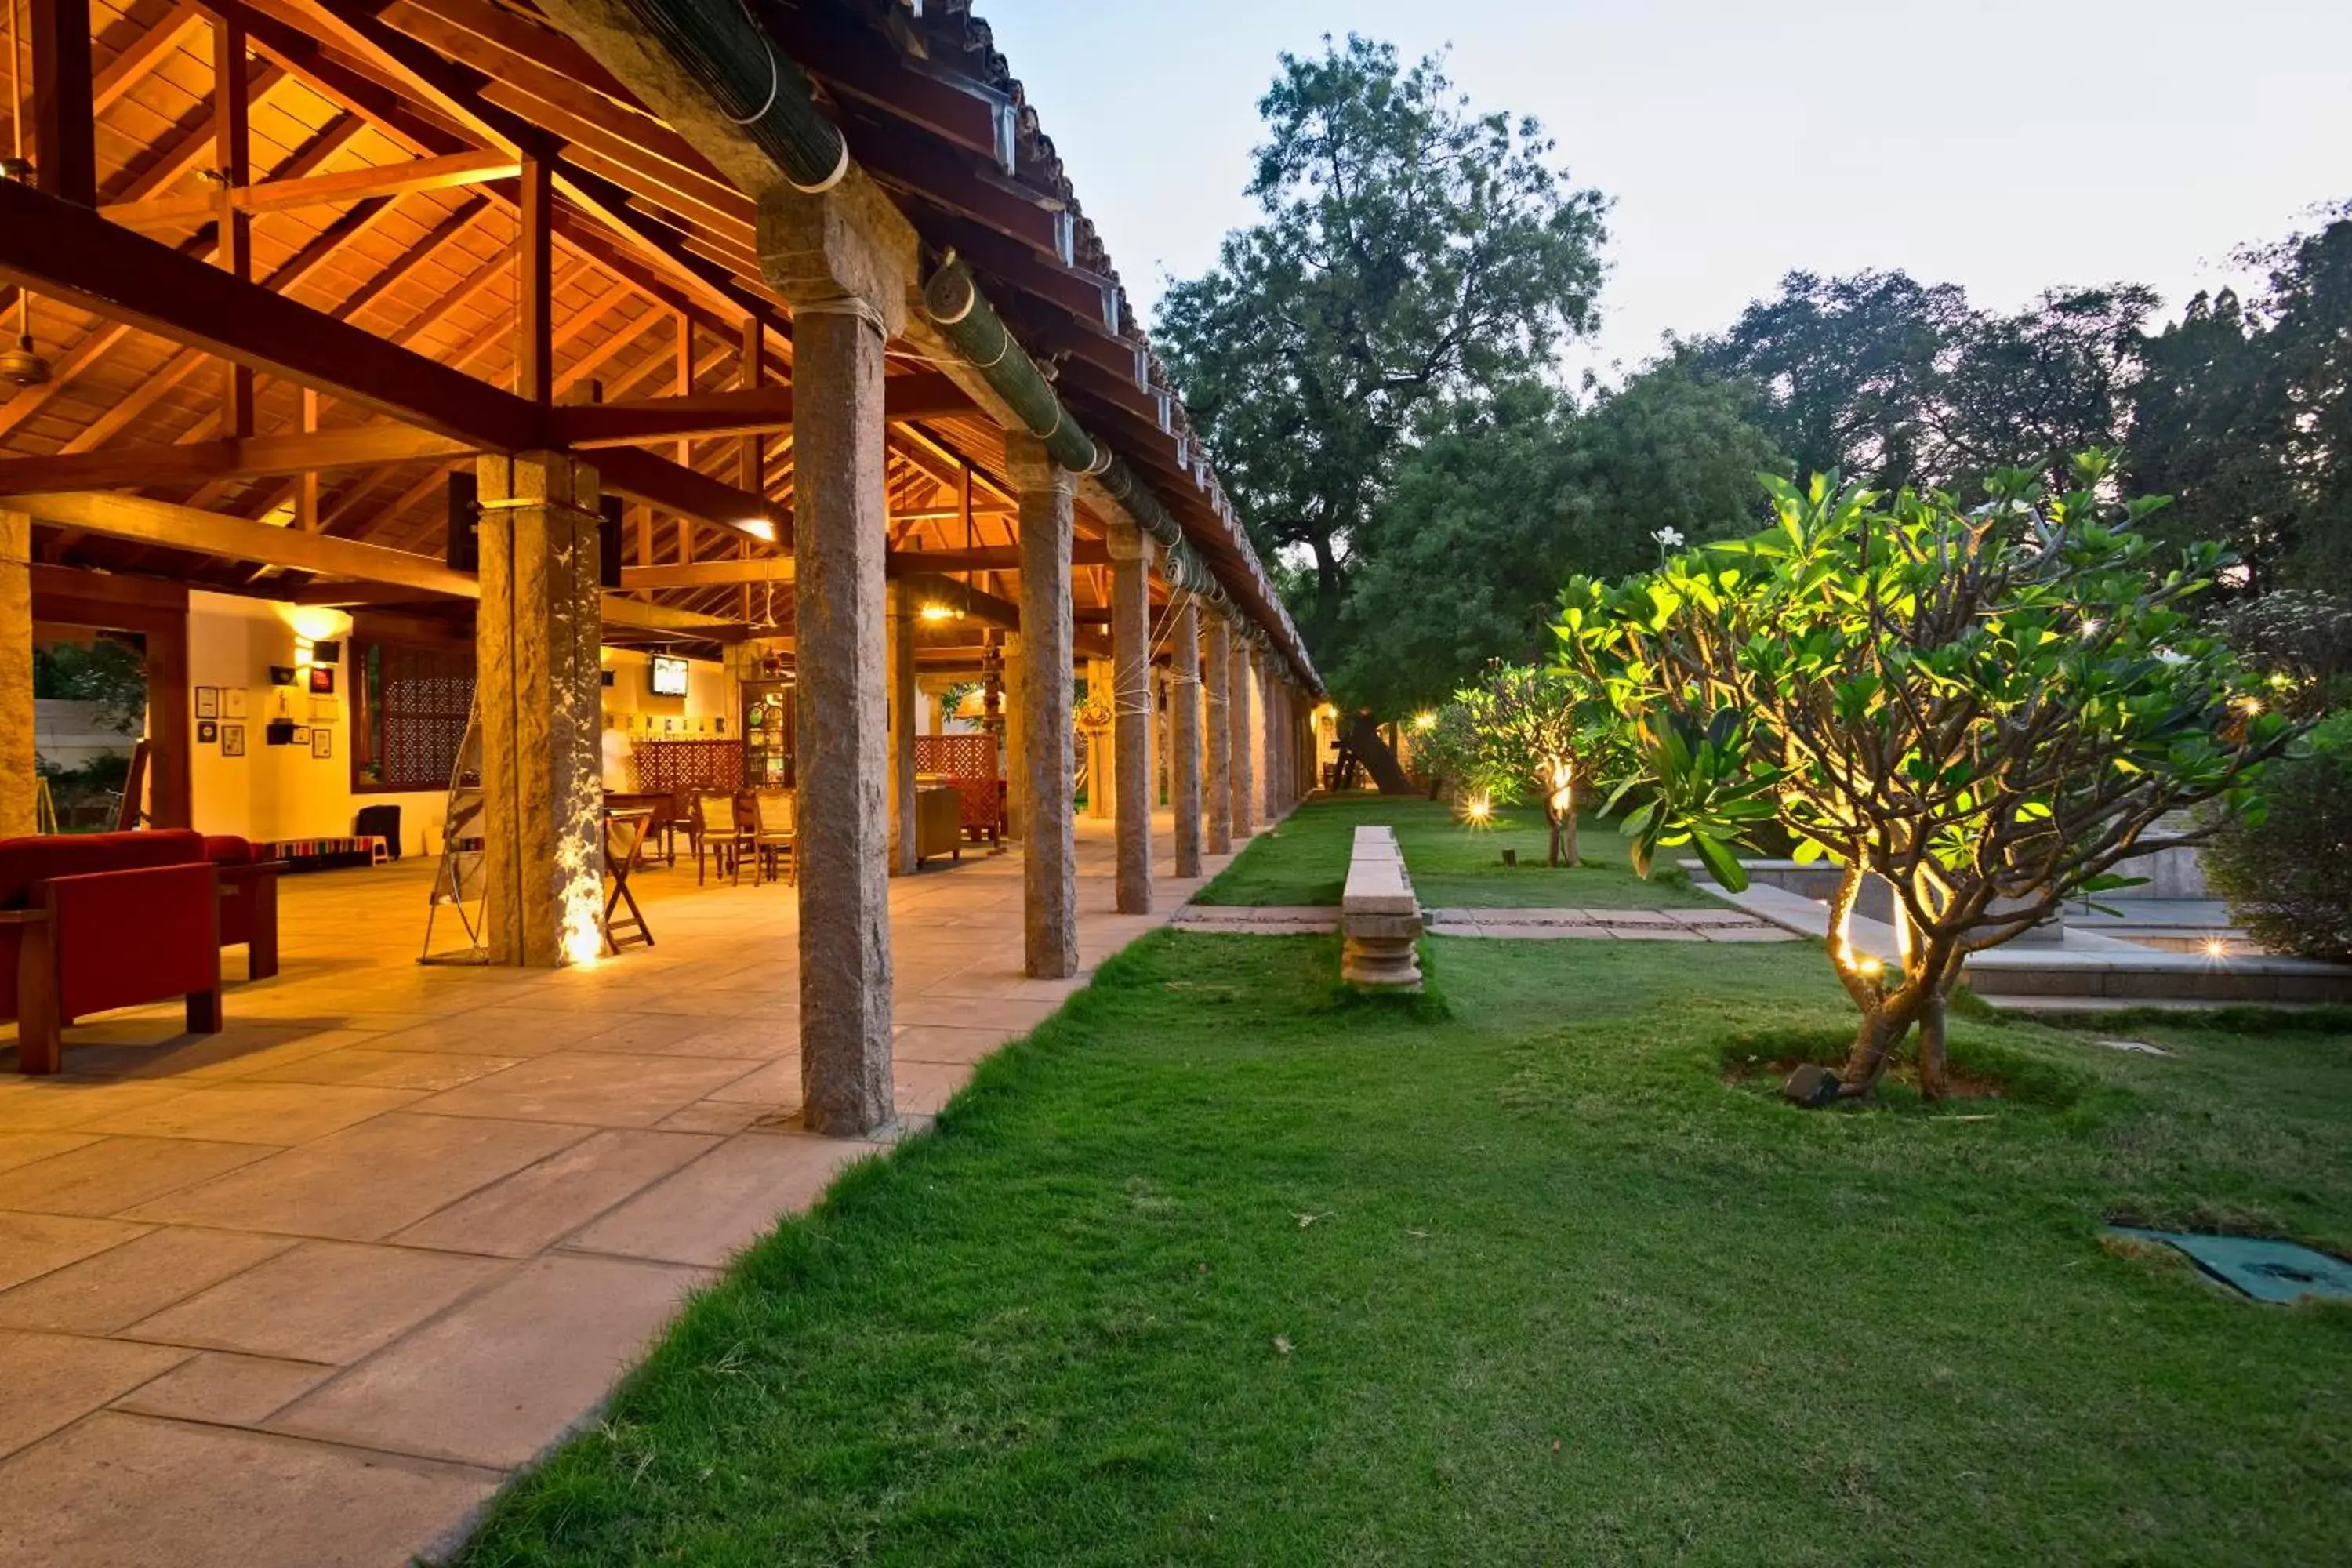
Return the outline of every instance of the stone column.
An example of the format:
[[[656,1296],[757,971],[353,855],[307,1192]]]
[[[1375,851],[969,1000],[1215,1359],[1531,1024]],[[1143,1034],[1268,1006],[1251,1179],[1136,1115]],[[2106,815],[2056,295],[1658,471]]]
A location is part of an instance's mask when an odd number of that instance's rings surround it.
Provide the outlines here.
[[[888,585],[888,636],[887,695],[889,761],[887,788],[889,831],[889,875],[908,876],[917,871],[917,822],[915,800],[916,671],[915,636],[919,609],[915,595],[900,582]]]
[[[549,968],[601,954],[603,877],[598,477],[593,467],[566,453],[542,451],[478,458],[480,599],[477,614],[478,702],[482,728],[483,838],[487,900],[485,942],[492,963]]]
[[[1150,575],[1156,542],[1134,525],[1114,521],[1107,537],[1111,558],[1112,600],[1116,844],[1116,907],[1120,913],[1149,913],[1152,906],[1153,733],[1156,726],[1151,674]]]
[[[892,964],[887,874],[889,855],[886,676],[888,657],[884,345],[902,328],[915,258],[891,247],[887,216],[861,205],[860,188],[845,185],[813,197],[779,185],[760,203],[758,239],[764,273],[793,310],[797,705],[798,944],[803,1121],[814,1132],[864,1134],[892,1121],[891,1008]]]
[[[1269,822],[1276,813],[1274,804],[1274,761],[1271,752],[1268,719],[1270,704],[1267,662],[1264,648],[1253,644],[1249,650],[1246,685],[1251,695],[1252,710],[1247,742],[1253,752],[1253,780],[1255,790],[1252,799],[1253,816],[1261,822]]]
[[[1171,805],[1174,821],[1175,875],[1181,879],[1202,876],[1202,728],[1198,604],[1194,596],[1181,591],[1170,637],[1171,690],[1170,757]]]
[[[1206,847],[1208,854],[1221,856],[1233,852],[1233,794],[1230,710],[1232,650],[1231,627],[1224,615],[1213,613],[1206,617],[1203,658],[1204,796],[1206,807]]]
[[[26,513],[0,509],[0,837],[26,837],[36,833],[38,779],[32,675],[33,626],[29,566],[31,520]]]
[[[1232,834],[1236,842],[1245,841],[1255,831],[1257,805],[1255,780],[1255,739],[1251,682],[1251,646],[1239,624],[1234,627],[1234,644],[1229,657],[1230,677],[1229,721],[1232,815]]]
[[[1012,431],[1007,437],[1008,473],[1019,500],[1021,616],[1025,665],[1023,697],[1024,843],[1025,971],[1034,978],[1066,978],[1077,971],[1075,823],[1073,817],[1075,756],[1071,710],[1072,635],[1071,567],[1073,479],[1032,436]]]
[[[1006,837],[1016,839],[1024,837],[1026,818],[1025,772],[1025,721],[1026,658],[1020,636],[1008,633],[1003,643],[1003,727],[1000,759],[1006,784]]]

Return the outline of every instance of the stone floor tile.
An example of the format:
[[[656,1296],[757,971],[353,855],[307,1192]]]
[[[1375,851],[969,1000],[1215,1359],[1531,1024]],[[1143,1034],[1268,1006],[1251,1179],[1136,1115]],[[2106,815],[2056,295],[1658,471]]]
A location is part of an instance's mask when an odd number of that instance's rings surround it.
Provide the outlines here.
[[[104,1216],[266,1158],[272,1151],[254,1144],[177,1139],[119,1136],[16,1170],[0,1190],[0,1202],[30,1212]]]
[[[538,1258],[494,1287],[344,1373],[274,1416],[272,1429],[402,1453],[504,1468],[527,1462],[599,1407],[610,1385],[643,1355],[651,1337],[677,1311],[687,1292],[709,1279],[704,1271],[615,1258],[557,1256]]]
[[[971,1063],[928,1063],[893,1058],[893,1076],[896,1108],[900,1114],[936,1115],[958,1089],[970,1080],[973,1068]]]
[[[400,1231],[393,1238],[402,1245],[514,1257],[534,1255],[718,1144],[718,1138],[672,1131],[622,1130],[599,1132],[509,1175]]]
[[[0,1458],[67,1426],[184,1360],[187,1352],[173,1348],[126,1343],[105,1339],[0,1331]]]
[[[121,1133],[269,1144],[285,1146],[320,1137],[421,1099],[419,1092],[370,1088],[281,1084],[255,1084],[234,1081],[188,1091],[148,1105],[98,1117],[80,1125],[89,1130]]]
[[[110,1334],[255,1265],[293,1245],[289,1238],[180,1227],[163,1227],[0,1292],[0,1328],[86,1334]]]
[[[437,1091],[450,1089],[515,1065],[524,1058],[372,1048],[363,1046],[336,1050],[284,1065],[259,1069],[247,1076],[245,1081],[342,1085]]]
[[[199,1352],[168,1372],[114,1401],[112,1408],[143,1415],[234,1426],[255,1426],[331,1376],[337,1369],[328,1364],[215,1352]]]
[[[1611,936],[1620,940],[1678,942],[1701,942],[1708,939],[1696,931],[1683,927],[1665,925],[1612,925],[1607,928]]]
[[[1792,942],[1800,940],[1796,934],[1778,927],[1769,926],[1718,927],[1703,928],[1706,940],[1717,942]]]
[[[740,1134],[571,1237],[565,1246],[575,1250],[709,1267],[718,1267],[773,1226],[779,1216],[804,1210],[842,1166],[877,1147],[863,1141],[747,1132]]]
[[[726,1102],[703,1100],[672,1113],[655,1124],[655,1130],[727,1136],[743,1131],[781,1108],[751,1102]]]
[[[348,1364],[510,1268],[505,1262],[412,1249],[329,1242],[305,1242],[206,1291],[130,1326],[125,1334],[141,1340],[301,1360]]]
[[[97,1142],[98,1134],[61,1132],[0,1132],[0,1174]]]
[[[77,1071],[39,1078],[16,1076],[14,1044],[0,1053],[0,1131],[68,1131],[106,1117],[181,1097],[187,1092],[186,1084],[169,1080],[122,1081],[85,1077]],[[73,1068],[71,1047],[68,1048],[67,1066]]]
[[[921,996],[895,1007],[894,1021],[911,1026],[942,1026],[967,1028],[1002,1028],[1012,1034],[1025,1034],[1055,1011],[1059,1004],[1047,1000],[976,999],[955,997]]]
[[[397,1113],[382,1117],[136,1209],[138,1217],[345,1240],[375,1241],[590,1135],[587,1128],[542,1122]]]
[[[742,1074],[744,1063],[735,1059],[607,1054],[575,1050],[538,1058],[494,1076],[429,1098],[415,1108],[422,1112],[452,1117],[493,1117],[620,1127],[646,1127]]]
[[[152,1227],[110,1220],[26,1214],[0,1210],[0,1291],[140,1237]]]
[[[761,1009],[753,1017],[706,1026],[698,1020],[658,1041],[649,1041],[641,1048],[649,1054],[723,1058],[749,1060],[771,1060],[798,1054],[798,1014],[796,1005],[779,1009]]]
[[[706,1101],[724,1103],[745,1103],[797,1108],[802,1102],[802,1060],[795,1055],[755,1067],[741,1076],[716,1089],[704,1097]]]
[[[171,1568],[400,1568],[488,1498],[499,1479],[494,1471],[367,1453],[338,1446],[108,1411],[100,1413],[0,1465],[0,1491],[11,1503],[0,1515],[0,1562],[93,1568],[169,1563]]]
[[[969,1028],[934,1025],[904,1026],[896,1032],[893,1042],[893,1060],[921,1062],[975,1062],[1024,1032],[997,1028]]]

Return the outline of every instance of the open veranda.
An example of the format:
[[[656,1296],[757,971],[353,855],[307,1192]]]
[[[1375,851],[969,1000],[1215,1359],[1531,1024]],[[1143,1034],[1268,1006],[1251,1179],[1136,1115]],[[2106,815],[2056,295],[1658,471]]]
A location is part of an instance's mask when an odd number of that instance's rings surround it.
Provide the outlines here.
[[[2351,1193],[2352,1087],[2342,1015],[2167,1014],[2063,1029],[1969,1012],[1954,1026],[1955,1071],[1981,1089],[1931,1108],[1894,1082],[1869,1106],[1810,1116],[1780,1104],[1756,1064],[1841,1053],[1853,1019],[1815,945],[1428,940],[1431,986],[1419,999],[1348,997],[1335,986],[1337,938],[1192,935],[1175,926],[1136,943],[1031,1036],[987,1060],[927,1136],[851,1171],[698,1300],[604,1416],[498,1505],[467,1563],[1853,1562],[2337,1561],[2352,1529],[2344,1476],[2352,1321],[2341,1308],[2248,1306],[2169,1259],[2101,1241],[2104,1221],[2270,1227],[2341,1247]],[[1594,871],[1503,870],[1498,849],[1540,850],[1541,826],[1524,816],[1474,838],[1425,802],[1312,801],[1253,846],[1206,897],[1290,904],[1323,901],[1354,823],[1395,821],[1407,853],[1505,902],[1560,903],[1624,876],[1615,836],[1588,823]],[[2120,1030],[2168,1054],[2115,1051],[2094,1042]]]

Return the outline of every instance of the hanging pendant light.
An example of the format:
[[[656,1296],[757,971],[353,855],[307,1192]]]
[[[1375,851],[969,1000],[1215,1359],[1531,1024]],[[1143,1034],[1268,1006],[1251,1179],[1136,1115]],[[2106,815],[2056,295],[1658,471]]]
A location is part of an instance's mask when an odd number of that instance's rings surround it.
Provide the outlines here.
[[[47,359],[37,352],[30,327],[30,289],[19,287],[17,301],[17,331],[14,345],[0,353],[0,379],[23,389],[48,383],[52,371]],[[23,109],[16,5],[9,0],[7,26],[13,142],[12,154],[0,164],[0,171],[10,180],[29,184],[33,165],[23,156]]]

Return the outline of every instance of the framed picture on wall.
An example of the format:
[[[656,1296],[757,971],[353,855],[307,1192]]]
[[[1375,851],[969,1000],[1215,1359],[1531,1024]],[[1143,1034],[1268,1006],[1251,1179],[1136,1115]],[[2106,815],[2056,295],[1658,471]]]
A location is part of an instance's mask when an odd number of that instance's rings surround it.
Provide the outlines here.
[[[219,731],[219,739],[222,753],[225,757],[242,757],[247,755],[245,725],[239,723],[222,723]]]
[[[209,745],[216,743],[218,739],[218,725],[216,721],[209,720],[198,721],[196,727],[196,740],[199,744]]]
[[[312,697],[310,700],[309,716],[313,722],[333,721],[339,718],[338,700],[333,697]]]
[[[220,688],[209,686],[198,686],[194,689],[195,716],[199,719],[215,719],[219,718],[220,700]]]
[[[293,726],[289,743],[298,746],[309,746],[311,742],[311,731],[306,726]]]
[[[222,689],[220,716],[226,719],[244,719],[247,715],[247,691],[241,688],[227,688]]]
[[[311,729],[310,737],[311,754],[315,759],[330,759],[333,754],[333,731],[328,728],[319,727]]]
[[[335,690],[335,670],[334,667],[313,664],[309,669],[309,690],[314,694],[332,694]]]

